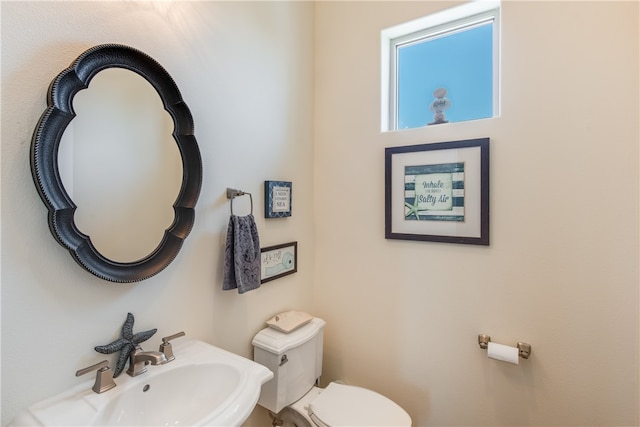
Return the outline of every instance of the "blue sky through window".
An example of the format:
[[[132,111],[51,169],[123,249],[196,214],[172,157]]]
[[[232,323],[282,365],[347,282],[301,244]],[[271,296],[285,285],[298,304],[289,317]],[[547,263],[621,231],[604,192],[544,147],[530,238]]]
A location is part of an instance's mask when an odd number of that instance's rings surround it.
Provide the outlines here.
[[[434,99],[433,92],[439,88],[444,87],[451,105],[444,113],[448,122],[454,122],[493,117],[493,22],[488,22],[481,25],[447,35],[399,47],[397,51],[398,75],[397,85],[398,106],[397,129],[422,127],[433,121],[434,114],[429,108]]]

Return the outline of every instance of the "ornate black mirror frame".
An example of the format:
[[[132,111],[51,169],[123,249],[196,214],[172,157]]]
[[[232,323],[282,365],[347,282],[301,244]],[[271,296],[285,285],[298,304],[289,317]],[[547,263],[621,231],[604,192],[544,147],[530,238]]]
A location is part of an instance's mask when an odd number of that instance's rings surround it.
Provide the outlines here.
[[[47,95],[47,107],[40,119],[33,134],[31,146],[31,169],[33,178],[41,198],[47,207],[49,227],[57,242],[70,251],[72,256],[84,269],[105,280],[122,283],[141,281],[155,275],[168,266],[176,257],[193,226],[195,207],[202,185],[202,162],[194,131],[193,118],[174,81],[164,68],[152,58],[139,50],[124,45],[106,44],[93,47],[79,56],[70,67],[62,71],[50,84]],[[173,223],[165,230],[163,238],[155,250],[147,256],[135,262],[115,262],[101,255],[93,245],[89,236],[82,233],[77,227],[74,220],[76,206],[63,186],[58,167],[58,152],[61,139],[66,128],[76,115],[73,109],[72,101],[77,92],[88,87],[91,80],[98,72],[108,68],[121,68],[131,70],[144,78],[155,88],[174,123],[173,137],[177,144],[181,155],[183,172],[181,189],[173,206],[175,215]]]

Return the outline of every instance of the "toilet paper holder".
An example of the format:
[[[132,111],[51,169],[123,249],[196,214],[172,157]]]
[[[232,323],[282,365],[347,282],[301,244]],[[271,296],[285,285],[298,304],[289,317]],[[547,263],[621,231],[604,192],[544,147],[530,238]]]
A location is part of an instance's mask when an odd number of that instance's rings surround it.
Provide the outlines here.
[[[531,345],[526,343],[521,342],[517,342],[516,346],[518,349],[519,357],[524,359],[528,359],[531,353]],[[478,334],[478,343],[481,349],[487,349],[488,345],[491,340],[490,336],[483,334]]]

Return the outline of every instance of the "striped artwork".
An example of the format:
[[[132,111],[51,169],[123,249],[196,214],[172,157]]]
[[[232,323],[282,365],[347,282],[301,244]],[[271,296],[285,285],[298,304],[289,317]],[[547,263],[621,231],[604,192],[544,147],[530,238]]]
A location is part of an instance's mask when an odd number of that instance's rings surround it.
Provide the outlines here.
[[[464,162],[429,165],[405,166],[404,178],[405,194],[405,220],[452,221],[463,222],[465,218],[464,201]]]

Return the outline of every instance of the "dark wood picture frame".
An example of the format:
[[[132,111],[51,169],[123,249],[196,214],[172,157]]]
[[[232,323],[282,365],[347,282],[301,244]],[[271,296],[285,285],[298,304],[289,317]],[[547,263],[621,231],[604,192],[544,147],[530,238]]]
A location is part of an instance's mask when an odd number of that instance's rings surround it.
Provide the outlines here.
[[[298,255],[297,248],[297,241],[261,248],[261,283],[268,282],[297,272]]]
[[[479,245],[489,245],[489,138],[475,139],[386,148],[385,153],[385,239],[391,239],[426,241]]]

